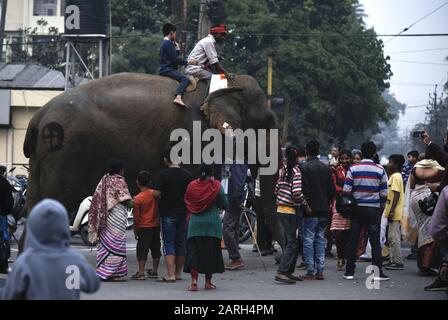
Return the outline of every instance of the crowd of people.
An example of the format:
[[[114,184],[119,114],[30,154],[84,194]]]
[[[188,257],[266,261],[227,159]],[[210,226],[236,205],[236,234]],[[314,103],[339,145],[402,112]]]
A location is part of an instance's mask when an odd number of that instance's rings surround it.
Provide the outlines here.
[[[108,171],[97,185],[89,213],[89,240],[97,246],[95,271],[78,252],[69,248],[69,233],[66,209],[56,201],[45,199],[31,210],[27,223],[27,238],[24,253],[19,256],[0,294],[3,299],[37,298],[79,298],[79,291],[92,292],[98,290],[100,281],[126,281],[128,273],[126,237],[127,208],[134,208],[134,232],[136,240],[137,271],[130,276],[132,280],[156,279],[160,282],[171,283],[182,280],[184,272],[192,277],[188,291],[197,291],[199,274],[205,274],[205,290],[217,288],[212,282],[213,274],[246,268],[239,251],[239,223],[246,197],[245,186],[250,171],[248,165],[235,163],[231,164],[227,196],[211,165],[202,165],[197,179],[171,159],[169,147],[164,153],[165,168],[151,179],[152,175],[146,170],[139,171],[135,182],[140,191],[136,196],[132,197],[124,177],[125,164],[119,160],[110,160]],[[354,279],[357,260],[371,247],[372,264],[377,267],[376,281],[390,280],[383,270],[404,270],[405,265],[401,247],[402,239],[410,242],[417,251],[407,256],[408,260],[416,258],[420,275],[436,277],[424,290],[447,290],[448,190],[444,184],[447,180],[448,153],[430,141],[426,133],[423,140],[428,146],[424,155],[412,150],[405,161],[404,155],[390,154],[388,165],[384,167],[379,164],[376,147],[373,142],[365,142],[359,150],[347,150],[336,147],[331,150],[335,160],[327,164],[319,159],[320,147],[318,141],[311,141],[305,147],[291,145],[286,148],[275,188],[276,210],[280,231],[281,256],[278,260],[278,269],[274,278],[276,282],[290,284],[306,280],[324,280],[325,262],[331,253],[334,240],[336,247],[337,270],[344,271],[343,278],[350,280]],[[267,214],[262,212],[260,188],[260,178],[257,174],[255,185],[255,209],[259,210],[256,241],[263,255],[273,254],[275,249]],[[80,267],[81,285],[74,290],[67,291],[65,267],[66,263]],[[338,198],[351,196],[356,201],[356,210],[348,215],[338,209]],[[163,276],[159,274],[159,263],[163,253],[166,271]],[[225,265],[222,250],[222,242],[228,252],[229,262]],[[152,257],[152,268],[146,269],[149,251]],[[53,273],[42,272],[51,265]],[[305,271],[304,275],[297,275],[297,268]],[[221,210],[225,210],[223,222],[220,216]],[[51,284],[42,291],[43,283]]]
[[[373,265],[377,267],[378,272],[374,279],[381,281],[390,280],[383,269],[394,271],[405,269],[405,260],[401,248],[402,240],[408,241],[413,247],[412,253],[406,257],[409,261],[416,259],[420,275],[436,278],[424,290],[431,291],[447,290],[447,277],[448,215],[446,198],[448,174],[444,167],[448,164],[447,144],[443,149],[430,141],[429,136],[425,133],[422,140],[428,145],[424,155],[414,150],[407,153],[407,160],[400,154],[390,154],[387,165],[381,167],[375,144],[371,142],[364,143],[360,149],[346,150],[336,146],[331,149],[332,159],[328,166],[318,160],[319,146],[315,140],[305,146],[290,146],[286,148],[284,162],[279,174],[276,192],[278,216],[283,229],[284,241],[283,252],[275,281],[291,284],[305,280],[324,280],[325,256],[332,256],[333,240],[336,245],[337,270],[344,271],[343,279],[354,280],[356,261],[370,256]],[[356,210],[348,216],[338,211],[337,198],[351,195],[356,203]],[[302,253],[302,262],[297,265],[297,269],[307,270],[303,276],[294,274],[298,253]],[[307,157],[303,159],[304,149]]]

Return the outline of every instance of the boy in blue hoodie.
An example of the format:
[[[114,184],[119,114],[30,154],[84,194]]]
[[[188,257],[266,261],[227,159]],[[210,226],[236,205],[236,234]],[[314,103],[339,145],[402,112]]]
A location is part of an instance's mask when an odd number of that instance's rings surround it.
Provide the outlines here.
[[[163,26],[163,32],[164,38],[161,44],[160,53],[160,67],[159,74],[173,79],[180,82],[180,83],[176,91],[176,96],[173,102],[185,108],[186,106],[182,99],[183,94],[185,93],[190,81],[185,75],[178,71],[178,66],[181,65],[185,66],[190,65],[197,65],[197,61],[194,60],[188,61],[179,57],[179,48],[176,42],[176,27],[172,24],[168,23]]]
[[[92,293],[98,290],[101,285],[94,269],[79,252],[69,247],[70,234],[67,210],[58,202],[53,200],[45,199],[36,205],[32,210],[27,222],[27,234],[24,252],[18,257],[7,279],[5,286],[0,289],[0,300],[24,300],[76,300],[80,298],[80,292]]]

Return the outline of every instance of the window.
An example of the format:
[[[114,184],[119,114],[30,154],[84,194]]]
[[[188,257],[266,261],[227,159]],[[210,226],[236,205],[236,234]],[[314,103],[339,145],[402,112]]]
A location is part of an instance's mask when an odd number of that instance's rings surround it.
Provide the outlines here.
[[[33,15],[36,16],[55,16],[57,12],[57,0],[34,0]]]

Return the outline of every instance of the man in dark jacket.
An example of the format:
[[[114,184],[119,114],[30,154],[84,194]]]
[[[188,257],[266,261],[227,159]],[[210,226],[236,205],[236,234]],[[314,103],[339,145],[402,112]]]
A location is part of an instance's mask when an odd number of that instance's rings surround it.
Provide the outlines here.
[[[227,270],[236,270],[244,268],[244,264],[239,253],[239,224],[242,211],[244,207],[245,193],[244,188],[247,177],[248,165],[233,163],[230,168],[230,173],[228,189],[228,196],[229,206],[225,213],[223,223],[223,237],[225,245],[228,251],[231,262],[226,267]]]
[[[7,215],[10,214],[13,208],[13,204],[12,187],[4,176],[0,174],[0,273],[4,274],[8,273],[8,260],[10,255],[9,244],[9,238],[7,220]]]
[[[311,208],[311,211],[305,212],[303,221],[304,257],[307,273],[304,277],[305,281],[314,279],[323,280],[323,276],[325,257],[325,250],[326,244],[325,233],[328,223],[331,201],[335,192],[335,188],[333,183],[331,170],[330,167],[324,164],[318,159],[319,151],[319,143],[316,141],[311,141],[306,146],[306,150],[308,159],[301,167],[302,177],[303,193],[307,202]]]

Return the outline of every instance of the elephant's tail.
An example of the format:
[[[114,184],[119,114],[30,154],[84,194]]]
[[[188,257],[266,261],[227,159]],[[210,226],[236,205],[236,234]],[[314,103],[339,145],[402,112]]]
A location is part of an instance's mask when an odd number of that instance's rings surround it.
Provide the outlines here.
[[[48,109],[44,107],[35,113],[28,126],[24,142],[23,149],[24,154],[26,158],[31,158],[31,155],[36,152],[39,134],[39,125],[42,119],[46,113]]]
[[[37,153],[39,134],[39,126],[42,119],[47,112],[47,108],[44,107],[37,112],[33,117],[30,122],[28,126],[23,146],[23,150],[25,157],[29,158],[29,179],[27,185],[27,215],[33,206],[39,201],[41,197],[40,174],[40,167],[39,163],[40,161]]]

